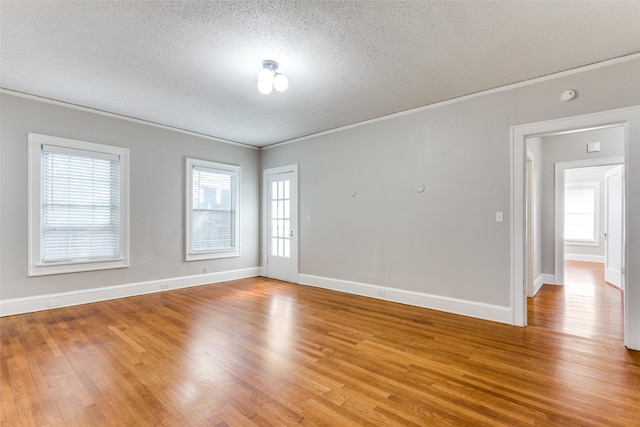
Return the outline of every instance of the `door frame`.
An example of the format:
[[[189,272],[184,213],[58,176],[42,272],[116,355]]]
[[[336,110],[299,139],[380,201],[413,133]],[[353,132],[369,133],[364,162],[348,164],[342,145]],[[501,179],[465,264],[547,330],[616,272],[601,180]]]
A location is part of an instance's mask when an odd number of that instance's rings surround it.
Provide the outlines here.
[[[605,126],[620,125],[625,126],[625,168],[624,183],[625,199],[630,201],[629,196],[631,191],[630,176],[626,163],[630,161],[630,140],[640,140],[640,106],[618,109],[515,126],[511,127],[511,168],[511,299],[512,325],[525,327],[527,319],[526,293],[524,276],[525,272],[525,225],[524,221],[525,197],[526,142],[528,138],[578,130],[593,129]],[[634,294],[640,294],[640,281],[635,284],[629,274],[630,263],[629,244],[624,247],[624,260],[627,290],[624,294],[624,343],[627,348],[640,350],[640,326],[635,325],[640,323],[640,297]],[[629,235],[630,207],[632,203],[626,203],[624,209],[624,240],[630,242]]]
[[[535,249],[534,240],[534,163],[534,155],[532,151],[527,148],[526,151],[525,207],[525,224],[526,228],[525,237],[525,254],[526,258],[525,267],[525,279],[526,297],[532,297],[535,295],[534,274],[534,253]]]
[[[564,261],[565,257],[564,232],[564,209],[565,187],[565,170],[568,169],[616,165],[624,165],[625,161],[624,155],[608,157],[580,160],[561,162],[555,163],[555,169],[554,230],[554,284],[564,284]]]
[[[268,219],[268,198],[269,192],[267,187],[268,183],[268,177],[271,175],[293,172],[296,182],[296,187],[298,191],[296,195],[296,206],[291,208],[299,211],[298,164],[292,164],[284,166],[263,169],[262,184],[262,198],[261,215],[262,219],[261,224],[262,228],[261,235],[261,250],[262,254],[261,259],[262,260],[261,271],[262,276],[268,277],[268,245],[269,239],[268,232],[269,228],[267,223]],[[296,246],[291,248],[291,253],[296,255],[293,256],[296,266],[296,275],[299,275],[299,256],[298,248],[300,239],[299,230],[299,215],[295,215],[295,222],[291,222],[291,228],[297,233]]]

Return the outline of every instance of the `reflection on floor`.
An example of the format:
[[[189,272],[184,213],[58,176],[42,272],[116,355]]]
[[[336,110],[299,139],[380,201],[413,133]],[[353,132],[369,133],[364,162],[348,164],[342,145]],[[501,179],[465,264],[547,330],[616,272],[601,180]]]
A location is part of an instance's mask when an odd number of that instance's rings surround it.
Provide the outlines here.
[[[622,291],[604,281],[604,264],[572,261],[566,261],[565,266],[565,286],[544,285],[538,293],[535,298],[529,298],[528,322],[530,326],[541,325],[561,332],[584,337],[611,340],[623,340],[623,295]]]

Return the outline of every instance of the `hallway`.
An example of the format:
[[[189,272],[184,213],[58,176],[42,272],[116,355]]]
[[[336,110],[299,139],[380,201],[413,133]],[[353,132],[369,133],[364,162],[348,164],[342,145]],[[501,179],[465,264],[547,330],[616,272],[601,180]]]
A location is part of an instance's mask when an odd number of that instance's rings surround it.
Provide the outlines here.
[[[620,346],[623,339],[623,294],[620,290],[604,281],[604,264],[573,261],[565,261],[565,286],[544,285],[535,297],[528,299],[528,318],[530,327],[541,326],[560,332],[581,337],[614,341]]]

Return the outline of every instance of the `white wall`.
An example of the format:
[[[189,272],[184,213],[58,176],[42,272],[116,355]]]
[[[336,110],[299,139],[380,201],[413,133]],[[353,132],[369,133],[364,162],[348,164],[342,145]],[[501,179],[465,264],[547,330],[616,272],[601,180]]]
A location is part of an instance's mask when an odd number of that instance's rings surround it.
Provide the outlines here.
[[[67,292],[76,292],[105,287],[157,280],[172,279],[201,274],[205,265],[210,273],[259,267],[259,150],[237,146],[120,119],[5,94],[0,94],[2,124],[0,157],[1,211],[0,223],[2,254],[0,261],[0,300],[6,300]],[[27,132],[32,132],[130,148],[130,268],[27,278]],[[185,157],[191,157],[241,166],[241,256],[237,258],[191,262],[185,262]]]
[[[599,187],[598,214],[598,226],[597,245],[585,245],[565,244],[565,260],[573,260],[589,262],[604,262],[605,248],[603,235],[605,228],[605,204],[606,200],[605,181],[605,173],[616,166],[600,166],[598,167],[592,167],[569,169],[565,171],[565,184],[577,184],[597,182]]]
[[[555,201],[555,163],[562,162],[620,156],[624,156],[625,131],[623,127],[615,127],[603,129],[559,135],[555,135],[542,138],[543,153],[542,190],[542,229],[542,252],[543,256],[542,263],[543,273],[551,275],[555,274],[554,249],[554,223]],[[587,153],[586,146],[587,142],[601,142],[601,152]]]
[[[380,286],[444,298],[507,307],[511,304],[511,260],[509,210],[511,204],[510,171],[510,132],[512,126],[590,113],[640,104],[639,59],[495,93],[487,94],[437,106],[271,148],[263,151],[262,168],[298,163],[300,173],[300,214],[303,219],[311,213],[314,221],[300,223],[300,272],[307,275]],[[580,94],[574,102],[562,103],[559,98],[561,92],[569,87]],[[495,211],[505,211],[505,222],[495,222]],[[426,189],[422,194],[415,191],[417,183],[425,183]],[[359,192],[355,198],[348,197],[353,188]],[[640,191],[640,179],[634,192]]]

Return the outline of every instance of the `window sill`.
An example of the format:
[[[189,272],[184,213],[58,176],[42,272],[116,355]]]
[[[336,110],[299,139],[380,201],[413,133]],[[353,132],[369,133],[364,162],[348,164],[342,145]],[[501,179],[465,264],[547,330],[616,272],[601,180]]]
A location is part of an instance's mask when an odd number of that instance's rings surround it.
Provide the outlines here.
[[[186,253],[186,261],[193,261],[215,259],[238,257],[240,256],[239,250],[235,250],[223,251],[210,252],[190,253]]]
[[[120,260],[93,262],[75,263],[37,264],[29,265],[28,274],[29,277],[52,275],[82,272],[99,271],[101,270],[125,268],[130,267],[128,261],[124,259],[118,259]]]
[[[570,246],[589,246],[596,247],[601,245],[598,241],[583,241],[569,240],[565,240],[564,244]]]

